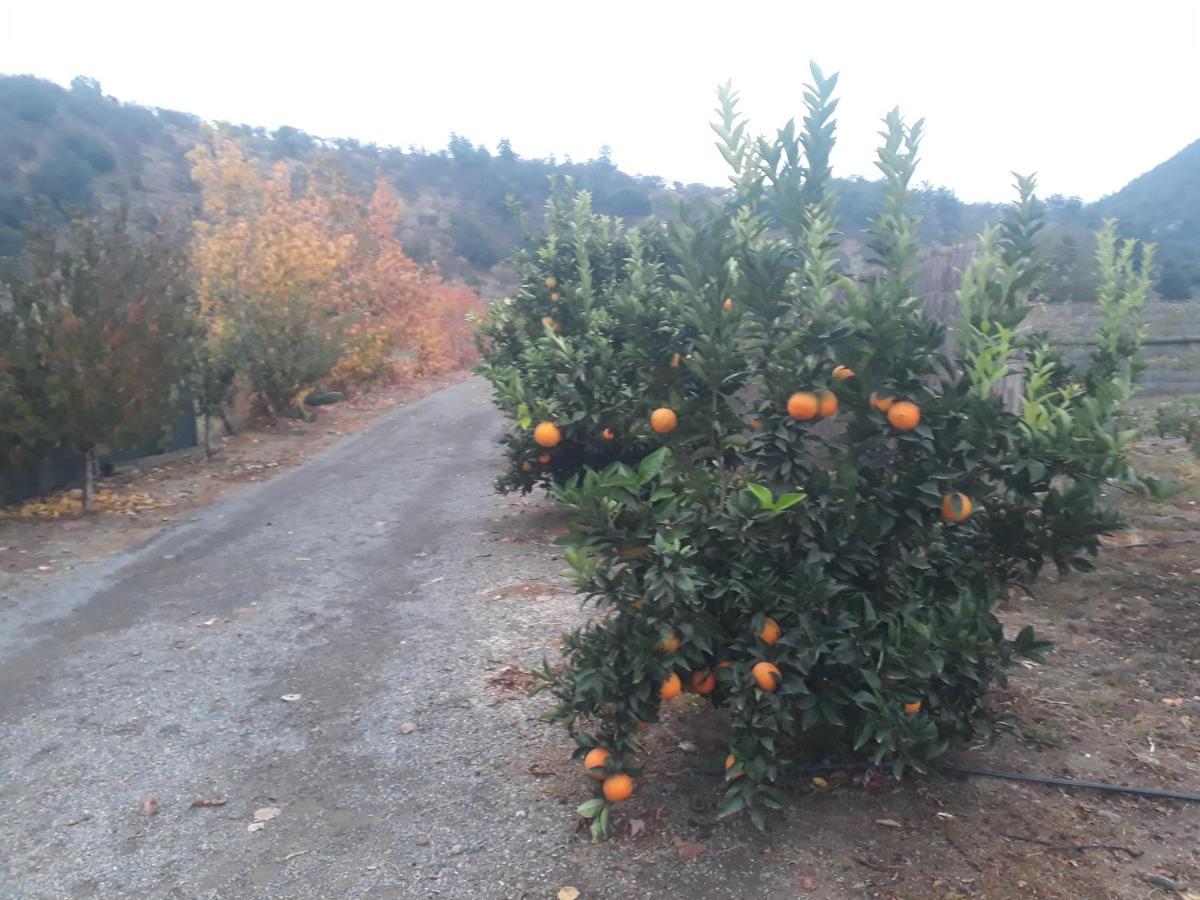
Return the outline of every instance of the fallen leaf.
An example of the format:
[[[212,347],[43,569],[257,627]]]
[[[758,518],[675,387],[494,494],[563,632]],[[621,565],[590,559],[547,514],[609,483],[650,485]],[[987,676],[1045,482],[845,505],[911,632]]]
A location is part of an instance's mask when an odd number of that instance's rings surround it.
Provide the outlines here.
[[[220,807],[226,805],[228,801],[225,799],[198,799],[192,801],[190,805],[192,808],[203,807]]]
[[[951,820],[956,819],[956,815],[943,811],[939,811],[935,813],[936,817]]]
[[[399,729],[400,733],[405,735],[413,733],[418,729],[414,722],[404,722]]]
[[[159,804],[157,798],[151,796],[145,798],[143,802],[143,813],[149,816],[157,815]]]
[[[207,620],[202,623],[203,626],[213,626],[218,622],[218,618],[212,618]]]
[[[892,819],[877,819],[876,824],[887,827],[899,829],[905,827],[899,822]]]
[[[801,887],[807,892],[811,892],[817,890],[817,884],[815,879],[811,876],[804,876],[801,880]]]
[[[816,776],[811,779],[813,786],[820,789],[827,788],[829,784],[828,780],[820,776]]]
[[[697,746],[693,742],[687,741],[678,742],[678,749],[685,752],[694,752],[697,750]]]
[[[629,821],[629,837],[634,838],[645,832],[645,822],[641,819],[633,819]]]
[[[254,820],[257,822],[265,822],[279,816],[282,813],[280,808],[271,806],[257,809],[254,814]]]
[[[301,699],[303,695],[298,693],[292,693],[281,695],[280,699],[285,702],[295,702]]]
[[[250,823],[247,827],[247,832],[255,832],[263,830],[265,827],[265,823],[260,821]]]
[[[1184,702],[1182,698],[1164,698],[1160,701],[1165,705],[1175,707],[1182,706],[1183,702]]]
[[[565,886],[559,890],[557,896],[558,900],[576,900],[580,896],[580,892],[575,886]]]
[[[691,842],[679,842],[676,846],[678,856],[681,860],[688,861],[693,860],[707,852],[707,848],[702,844]]]

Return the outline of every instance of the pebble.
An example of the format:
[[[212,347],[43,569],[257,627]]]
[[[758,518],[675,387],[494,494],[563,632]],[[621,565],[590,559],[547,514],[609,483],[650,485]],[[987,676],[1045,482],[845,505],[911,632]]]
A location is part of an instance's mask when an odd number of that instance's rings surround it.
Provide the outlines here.
[[[463,853],[465,848],[460,844],[456,844],[451,847],[450,852],[453,855],[459,855]]]

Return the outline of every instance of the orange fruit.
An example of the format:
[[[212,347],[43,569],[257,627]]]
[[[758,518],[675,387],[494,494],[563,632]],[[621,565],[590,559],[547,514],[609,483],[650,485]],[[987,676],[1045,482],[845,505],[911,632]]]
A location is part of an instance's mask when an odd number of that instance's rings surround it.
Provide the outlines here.
[[[675,353],[671,360],[670,366],[673,368],[678,368],[680,364],[681,359],[681,355],[679,353]]]
[[[839,403],[837,395],[830,391],[822,391],[819,396],[819,412],[822,417],[827,417],[835,415],[838,411],[839,407]]]
[[[670,630],[659,644],[658,647],[668,653],[672,653],[678,650],[681,644],[679,637],[675,631]]]
[[[697,694],[706,695],[712,693],[716,686],[716,681],[715,677],[711,671],[705,669],[693,673],[691,680],[692,686]]]
[[[942,515],[944,520],[954,523],[962,522],[971,515],[973,508],[970,498],[960,492],[944,495],[942,502]]]
[[[672,673],[663,682],[660,689],[660,696],[662,700],[669,700],[679,695],[682,691],[682,683],[678,673]]]
[[[756,418],[751,420],[750,420],[749,424],[752,430],[758,432],[762,432],[764,429],[764,424],[761,419]]]
[[[733,302],[731,298],[726,298],[723,304],[723,309],[726,311],[732,311],[734,306]]]
[[[728,772],[738,761],[733,753],[727,755],[725,762],[725,768]],[[744,776],[744,772],[736,774],[738,775],[731,776],[733,780]]]
[[[845,365],[837,365],[832,372],[832,376],[836,379],[841,380],[845,380],[855,376],[854,371]]]
[[[631,777],[623,773],[610,776],[605,779],[603,785],[603,794],[608,801],[615,803],[623,801],[632,795],[634,787],[634,783]]]
[[[663,407],[653,411],[650,417],[650,424],[654,431],[665,434],[671,432],[677,425],[677,417],[674,411],[668,408]]]
[[[779,639],[782,633],[782,630],[777,621],[768,616],[764,621],[763,627],[758,633],[758,637],[769,646],[773,646]]]
[[[894,405],[895,401],[893,397],[886,395],[881,395],[877,392],[872,392],[869,396],[869,402],[872,408],[880,412],[885,413]]]
[[[553,292],[550,296],[550,300],[553,302],[557,302],[561,299],[559,293]]]
[[[594,771],[605,766],[610,756],[609,750],[600,747],[595,747],[588,751],[584,759],[584,765],[593,778],[600,779],[605,778],[605,773]]]
[[[533,464],[527,461],[522,464],[522,469],[525,473],[529,473],[533,472],[534,468]]]
[[[755,664],[752,670],[752,674],[759,688],[767,692],[774,692],[781,684],[782,674],[778,667],[771,663],[763,661]]]
[[[615,436],[613,432],[610,428],[604,428],[601,435],[605,441],[612,441]]]
[[[915,714],[920,712],[922,704],[919,700],[914,702],[906,703],[903,707],[903,711],[907,714]]]
[[[535,443],[544,448],[553,448],[559,444],[561,440],[561,433],[558,427],[554,423],[547,421],[543,421],[534,430],[534,439]]]
[[[540,464],[544,466],[550,463],[552,458],[550,454],[540,454],[537,459]]]
[[[909,431],[916,427],[921,417],[919,407],[910,401],[900,401],[894,403],[887,411],[888,422],[899,431]]]
[[[797,392],[790,396],[787,405],[788,415],[797,420],[804,421],[810,420],[816,417],[820,408],[820,401],[815,394],[808,392]]]
[[[557,287],[558,282],[555,277],[551,276],[546,278],[544,283],[547,288],[552,290]]]

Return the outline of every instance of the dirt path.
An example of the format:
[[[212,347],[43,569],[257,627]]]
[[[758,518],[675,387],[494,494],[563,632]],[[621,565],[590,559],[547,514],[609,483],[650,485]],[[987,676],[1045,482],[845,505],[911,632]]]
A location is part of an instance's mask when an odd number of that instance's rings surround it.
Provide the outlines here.
[[[621,816],[622,838],[597,847],[575,832],[573,808],[589,794],[562,733],[536,721],[547,700],[524,696],[528,669],[556,650],[558,635],[583,619],[553,544],[562,524],[548,502],[494,496],[499,423],[483,383],[472,379],[393,412],[311,462],[222,499],[143,547],[43,580],[27,579],[0,612],[0,897],[552,898],[568,884],[589,898],[918,897],[1149,897],[1159,890],[1144,877],[1200,880],[1200,810],[1175,803],[1106,797],[994,782],[908,782],[873,793],[849,779],[792,786],[796,801],[764,839],[743,821],[719,822],[720,781],[683,773],[687,765],[710,763],[725,753],[720,720],[691,701],[678,703],[647,738],[648,776]],[[976,763],[1197,789],[1197,681],[1179,673],[1196,664],[1198,563],[1167,555],[1160,568],[1180,575],[1153,585],[1145,554],[1137,562],[1141,598],[1164,598],[1117,615],[1097,584],[1012,614],[1036,620],[1069,645],[1070,666],[1022,670],[996,701],[1020,713],[1037,739],[1010,737],[969,757]],[[1164,661],[1137,677],[1124,642],[1165,630],[1166,637],[1148,648]],[[1062,843],[1120,843],[1138,852],[1054,850],[1005,835]],[[1101,688],[1128,705],[1104,706],[1089,692]],[[256,810],[279,810],[252,832]],[[1119,682],[1094,674],[1105,659]]]

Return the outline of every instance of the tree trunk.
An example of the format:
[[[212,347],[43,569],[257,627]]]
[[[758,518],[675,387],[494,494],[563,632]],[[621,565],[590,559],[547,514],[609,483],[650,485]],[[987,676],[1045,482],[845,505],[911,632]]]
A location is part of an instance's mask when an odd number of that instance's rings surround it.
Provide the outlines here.
[[[86,513],[88,509],[90,499],[94,492],[94,449],[89,449],[84,451],[83,456],[83,481],[81,499],[81,512]]]
[[[237,434],[227,415],[223,405],[219,408],[219,414],[227,434],[231,436]]]
[[[207,460],[211,460],[213,455],[211,445],[210,433],[211,417],[208,411],[205,411],[203,417],[203,433],[204,447]]]

